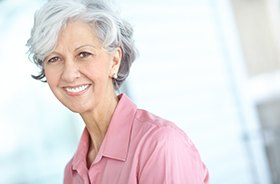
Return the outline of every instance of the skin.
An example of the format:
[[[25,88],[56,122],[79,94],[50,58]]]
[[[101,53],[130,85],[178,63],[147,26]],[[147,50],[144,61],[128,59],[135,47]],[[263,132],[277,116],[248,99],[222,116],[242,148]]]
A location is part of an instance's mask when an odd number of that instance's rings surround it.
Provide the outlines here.
[[[90,143],[87,158],[88,168],[94,160],[98,152],[107,130],[113,113],[118,103],[118,99],[115,93],[112,78],[119,68],[121,60],[121,49],[117,48],[114,52],[109,54],[102,46],[102,44],[96,36],[93,29],[88,24],[81,22],[69,22],[60,34],[54,49],[46,58],[43,65],[47,81],[50,88],[59,101],[72,111],[80,114],[88,130],[90,137]]]

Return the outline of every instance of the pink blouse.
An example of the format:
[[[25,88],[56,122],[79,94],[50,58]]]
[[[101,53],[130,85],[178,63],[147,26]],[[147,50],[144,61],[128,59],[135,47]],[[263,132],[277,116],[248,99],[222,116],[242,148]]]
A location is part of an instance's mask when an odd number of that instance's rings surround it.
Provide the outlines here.
[[[73,158],[70,160],[65,169],[64,180],[64,184],[209,184],[208,172],[201,159],[197,150],[191,141],[184,132],[171,123],[144,110],[137,109],[136,105],[132,103],[126,95],[123,94],[119,96],[120,100],[116,108],[105,137],[98,153],[90,168],[88,170],[86,160],[89,144],[89,133],[85,127],[77,150]]]

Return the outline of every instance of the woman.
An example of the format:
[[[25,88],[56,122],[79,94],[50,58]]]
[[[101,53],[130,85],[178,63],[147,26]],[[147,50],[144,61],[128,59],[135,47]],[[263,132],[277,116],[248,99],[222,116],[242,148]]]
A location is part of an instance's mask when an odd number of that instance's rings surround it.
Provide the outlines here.
[[[27,43],[32,60],[41,70],[40,74],[32,77],[41,80],[46,80],[50,88],[59,101],[72,111],[80,114],[85,124],[84,130],[76,153],[66,166],[64,177],[64,184],[77,183],[120,184],[150,184],[173,183],[180,184],[184,183],[191,184],[198,184],[209,183],[207,170],[201,160],[198,152],[188,137],[178,128],[173,124],[144,110],[137,109],[136,105],[124,94],[116,95],[117,91],[128,75],[130,67],[135,58],[135,49],[132,37],[133,30],[129,24],[123,20],[104,2],[95,0],[50,0],[40,9],[35,14],[34,26],[31,33],[31,37]]]

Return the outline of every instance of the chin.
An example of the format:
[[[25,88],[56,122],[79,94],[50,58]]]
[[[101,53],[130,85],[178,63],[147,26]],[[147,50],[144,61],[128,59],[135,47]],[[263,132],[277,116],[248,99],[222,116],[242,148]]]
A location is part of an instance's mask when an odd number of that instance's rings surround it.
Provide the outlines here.
[[[63,104],[66,108],[75,113],[82,113],[86,111],[88,110],[84,107],[78,106],[79,107],[75,106],[71,106]]]
[[[82,113],[78,110],[69,108],[68,109],[74,113]]]
[[[75,113],[82,113],[86,111],[85,109],[81,108],[67,107],[69,110]]]

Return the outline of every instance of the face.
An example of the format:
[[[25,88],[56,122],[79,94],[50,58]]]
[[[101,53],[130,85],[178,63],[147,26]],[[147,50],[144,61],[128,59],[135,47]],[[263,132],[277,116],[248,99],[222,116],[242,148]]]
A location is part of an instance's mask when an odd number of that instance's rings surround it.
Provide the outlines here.
[[[107,53],[102,47],[102,44],[100,43],[91,27],[87,24],[82,22],[69,22],[60,34],[54,50],[45,58],[43,66],[44,68],[47,81],[52,91],[57,98],[61,102],[72,111],[80,113],[104,108],[105,103],[109,103],[108,101],[115,96],[112,77],[118,70],[120,63],[121,51],[118,47],[115,52],[111,54]]]

